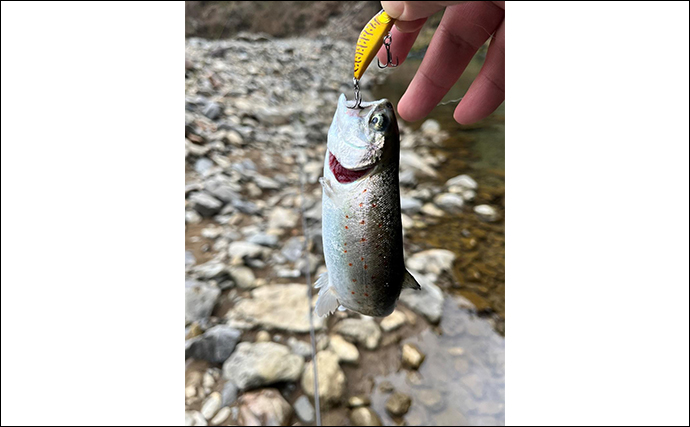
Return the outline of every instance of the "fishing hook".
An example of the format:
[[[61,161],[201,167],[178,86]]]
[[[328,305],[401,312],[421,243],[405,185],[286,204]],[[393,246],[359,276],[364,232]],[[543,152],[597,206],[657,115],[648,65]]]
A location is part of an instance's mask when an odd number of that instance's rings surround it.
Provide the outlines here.
[[[390,50],[392,38],[390,33],[385,36],[383,43],[386,49],[387,55],[387,60],[386,64],[382,66],[378,58],[377,59],[377,63],[378,67],[382,69],[387,68],[396,68],[399,64],[399,60],[396,55],[396,62],[394,66],[392,62],[392,56]]]

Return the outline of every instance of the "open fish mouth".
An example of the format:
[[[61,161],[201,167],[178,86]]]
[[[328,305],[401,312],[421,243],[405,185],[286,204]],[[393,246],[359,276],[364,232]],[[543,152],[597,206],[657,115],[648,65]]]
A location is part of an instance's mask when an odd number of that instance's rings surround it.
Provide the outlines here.
[[[329,151],[329,167],[335,178],[339,183],[350,183],[355,181],[361,178],[369,173],[376,165],[369,166],[365,168],[356,170],[348,169],[341,165],[335,156]]]

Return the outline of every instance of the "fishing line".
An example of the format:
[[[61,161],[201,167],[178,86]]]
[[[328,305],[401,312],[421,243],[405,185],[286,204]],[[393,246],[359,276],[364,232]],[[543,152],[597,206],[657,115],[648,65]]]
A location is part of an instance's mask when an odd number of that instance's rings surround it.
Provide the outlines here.
[[[312,303],[313,297],[312,291],[311,270],[308,250],[310,245],[309,234],[307,228],[307,222],[305,214],[305,200],[304,183],[306,179],[304,172],[307,158],[306,154],[301,153],[300,184],[300,205],[304,238],[304,244],[302,254],[306,262],[306,271],[307,293],[309,312],[310,338],[314,381],[314,400],[316,412],[316,425],[321,427],[321,418],[319,392],[316,357],[315,331],[314,327]]]

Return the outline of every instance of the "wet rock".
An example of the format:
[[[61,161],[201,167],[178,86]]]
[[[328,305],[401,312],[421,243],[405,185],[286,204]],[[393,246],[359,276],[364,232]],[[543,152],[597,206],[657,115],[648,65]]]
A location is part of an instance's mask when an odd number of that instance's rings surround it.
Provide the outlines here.
[[[413,170],[416,176],[436,177],[437,173],[425,159],[413,151],[409,150],[401,150],[400,155],[400,170],[404,172],[407,168]]]
[[[218,325],[209,329],[202,335],[187,341],[188,345],[185,352],[185,357],[206,360],[212,363],[223,363],[231,354],[240,338],[241,332],[225,325]]]
[[[412,215],[419,212],[422,207],[422,203],[420,200],[410,197],[401,197],[401,211],[407,214]]]
[[[381,336],[381,331],[379,326],[372,319],[359,319],[349,318],[341,320],[341,321],[335,325],[334,331],[351,341],[362,345],[369,350],[375,350],[379,344]]]
[[[383,381],[379,386],[379,390],[384,393],[389,393],[393,391],[394,389],[394,387],[392,383],[388,381]]]
[[[192,280],[185,280],[185,322],[190,323],[194,321],[199,321],[209,317],[215,305],[216,300],[220,294],[220,290],[216,287],[205,283]]]
[[[281,254],[287,259],[292,262],[294,262],[298,260],[302,257],[302,253],[304,245],[304,238],[300,236],[289,238],[281,250]]]
[[[225,184],[221,184],[213,187],[209,189],[209,193],[218,199],[225,203],[233,203],[237,201],[241,200],[241,196],[230,186]]]
[[[405,415],[408,411],[411,405],[411,398],[407,395],[403,393],[399,392],[395,392],[387,399],[385,407],[389,414],[399,417]]]
[[[439,276],[443,272],[450,272],[456,257],[455,253],[444,249],[431,249],[416,253],[407,259],[406,266],[411,269],[424,273],[431,273]]]
[[[226,406],[221,408],[211,421],[210,420],[211,425],[219,425],[225,422],[229,417],[231,413],[231,409],[230,408]]]
[[[220,278],[227,273],[226,266],[224,263],[217,261],[213,260],[196,266],[193,270],[199,278],[205,279],[207,280]]]
[[[353,410],[350,414],[350,420],[353,426],[381,426],[382,424],[380,419],[376,413],[372,409],[368,407],[361,407]]]
[[[209,420],[213,418],[221,407],[221,396],[219,392],[214,392],[206,398],[202,406],[201,411],[202,416],[207,420]]]
[[[222,115],[223,109],[222,105],[214,102],[209,102],[204,108],[202,113],[207,117],[212,120],[218,119]]]
[[[243,342],[238,344],[234,352],[223,366],[223,374],[224,378],[231,381],[241,389],[256,388],[280,382],[292,382],[298,380],[305,362],[302,357],[291,353],[286,346],[272,342],[254,343]]]
[[[265,389],[259,391],[244,393],[239,400],[239,424],[246,426],[286,426],[292,413],[292,408],[276,389]]]
[[[320,352],[316,355],[316,359],[319,389],[319,395],[322,405],[326,408],[338,403],[344,394],[346,378],[344,373],[340,367],[337,355],[330,351],[326,350]],[[313,361],[310,361],[305,368],[301,383],[303,391],[309,396],[313,398],[314,394],[314,388]]]
[[[280,207],[276,207],[270,212],[268,220],[268,224],[269,228],[274,229],[290,229],[296,227],[299,219],[299,214],[293,210]]]
[[[202,219],[201,215],[199,215],[196,211],[192,210],[186,210],[185,213],[185,222],[187,223],[194,224],[198,224]]]
[[[298,398],[295,402],[293,406],[296,415],[301,422],[309,424],[313,422],[315,418],[315,413],[314,408],[311,403],[307,397],[303,395]]]
[[[205,192],[201,191],[199,192],[195,192],[190,195],[189,200],[192,207],[194,209],[203,217],[211,217],[220,211],[223,205],[220,201],[209,194]]]
[[[481,219],[488,222],[496,222],[499,218],[498,212],[492,206],[484,204],[485,205],[479,205],[474,207],[474,211],[479,217]]]
[[[278,236],[272,234],[268,234],[259,232],[260,233],[255,233],[248,237],[247,241],[255,244],[270,247],[275,247],[278,243]]]
[[[281,109],[268,107],[264,107],[257,110],[256,115],[260,122],[265,125],[270,126],[276,126],[283,125],[289,123],[290,119],[290,111],[286,111],[285,109]]]
[[[407,317],[404,313],[399,310],[396,310],[388,316],[383,318],[380,324],[381,329],[385,332],[389,332],[399,328],[406,322]]]
[[[403,366],[413,369],[418,369],[425,358],[425,356],[419,349],[416,345],[409,343],[405,343],[402,348],[402,360]]]
[[[416,291],[417,290],[406,289],[401,292],[400,301],[415,312],[423,316],[433,324],[439,323],[442,314],[444,297],[441,289],[432,282],[427,276],[411,271],[411,272],[420,285],[422,290]]]
[[[349,398],[347,403],[348,407],[353,408],[357,408],[361,407],[368,406],[371,404],[371,399],[367,396],[361,395],[357,395]]]
[[[196,263],[196,259],[191,251],[185,251],[185,269],[189,269],[190,268]]]
[[[437,195],[434,199],[434,203],[441,208],[447,211],[452,212],[460,212],[464,204],[464,201],[462,197],[456,194],[447,193]]]
[[[337,335],[330,336],[329,350],[336,354],[340,362],[343,363],[357,364],[359,361],[359,352],[356,347],[356,346],[346,341],[341,335]]]
[[[230,381],[227,381],[224,385],[221,392],[221,406],[228,406],[232,404],[236,401],[238,393],[238,389],[236,385]]]
[[[456,186],[460,186],[468,190],[476,190],[478,186],[475,180],[469,176],[465,174],[454,177],[448,180],[445,184],[448,187]]]
[[[214,168],[214,162],[207,158],[203,157],[200,157],[196,162],[194,168],[196,172],[202,175],[205,175],[213,166]]]
[[[306,297],[307,293],[307,286],[302,284],[289,284],[287,285],[267,285],[254,289],[251,293],[252,298],[239,301],[232,311],[228,313],[228,319],[242,320],[269,330],[279,330],[300,333],[306,333],[310,331],[309,320],[309,303]],[[320,330],[324,324],[324,319],[316,316],[313,318],[315,330]]]
[[[259,174],[255,174],[253,178],[258,187],[264,190],[275,190],[280,188],[282,186],[278,182],[271,178]]]
[[[435,120],[432,119],[428,119],[421,125],[420,130],[421,130],[423,134],[425,134],[429,136],[434,136],[438,134],[441,130],[440,124]]]
[[[416,396],[419,401],[425,406],[434,411],[438,411],[442,410],[444,406],[444,402],[442,394],[436,390],[421,390]]]
[[[185,426],[206,426],[208,425],[206,420],[203,416],[199,411],[185,411]]]
[[[444,211],[435,206],[435,205],[431,203],[427,203],[422,206],[421,212],[426,215],[428,215],[434,217],[442,217],[445,215]]]
[[[255,287],[255,276],[251,268],[241,266],[233,267],[228,269],[228,273],[236,285],[241,289],[251,289]]]

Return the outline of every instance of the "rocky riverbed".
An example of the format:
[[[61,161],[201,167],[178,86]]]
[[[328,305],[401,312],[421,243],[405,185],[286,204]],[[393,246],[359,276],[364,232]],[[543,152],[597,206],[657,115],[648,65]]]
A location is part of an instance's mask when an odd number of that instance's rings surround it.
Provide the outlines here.
[[[484,181],[465,173],[449,174],[448,164],[460,172],[463,152],[437,121],[428,120],[417,128],[401,124],[401,188],[407,264],[424,289],[420,292],[404,291],[397,310],[386,319],[373,319],[342,311],[326,319],[315,318],[317,355],[311,360],[306,276],[325,271],[321,240],[321,189],[317,181],[323,166],[327,133],[340,92],[351,98],[351,43],[327,39],[276,39],[244,33],[223,41],[186,40],[185,181],[185,425],[307,425],[315,423],[313,364],[317,365],[323,425],[425,425],[504,424],[503,190],[500,183]],[[385,74],[372,73],[361,84],[366,89],[381,83]],[[307,223],[306,237],[302,225],[302,213]]]

